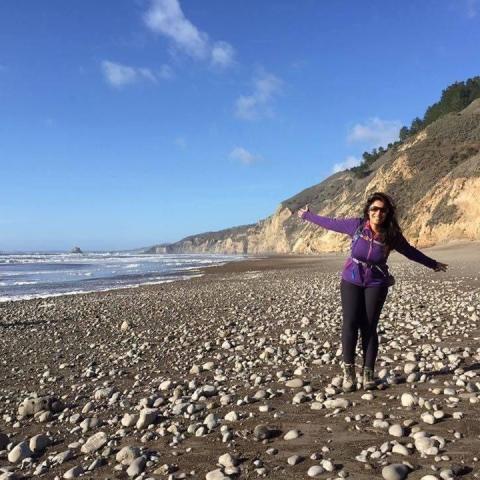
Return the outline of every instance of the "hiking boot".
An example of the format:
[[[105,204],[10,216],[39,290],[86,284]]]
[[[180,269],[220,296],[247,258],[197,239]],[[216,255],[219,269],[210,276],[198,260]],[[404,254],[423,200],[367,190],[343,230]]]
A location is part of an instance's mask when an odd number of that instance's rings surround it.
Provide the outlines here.
[[[345,393],[352,392],[356,390],[356,385],[355,364],[347,364],[343,363],[343,376],[342,389]]]
[[[363,372],[363,389],[366,390],[371,390],[376,388],[376,382],[374,378],[374,371],[373,369],[368,367],[364,367]]]

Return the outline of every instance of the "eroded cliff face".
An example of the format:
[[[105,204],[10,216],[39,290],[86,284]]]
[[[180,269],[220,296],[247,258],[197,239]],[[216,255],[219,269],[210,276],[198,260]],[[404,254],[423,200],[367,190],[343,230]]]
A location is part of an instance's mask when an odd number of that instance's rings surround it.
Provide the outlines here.
[[[169,251],[188,253],[245,253],[254,254],[277,253],[310,253],[342,251],[348,249],[350,241],[348,237],[325,230],[301,220],[290,212],[308,203],[312,211],[321,215],[336,217],[360,217],[365,199],[375,191],[383,191],[392,195],[397,202],[399,219],[405,235],[412,243],[422,247],[445,243],[454,240],[480,240],[480,100],[476,100],[460,114],[450,114],[434,123],[394,151],[389,151],[377,160],[370,175],[365,178],[357,178],[349,171],[341,172],[281,203],[274,214],[254,225],[189,237],[169,246]]]

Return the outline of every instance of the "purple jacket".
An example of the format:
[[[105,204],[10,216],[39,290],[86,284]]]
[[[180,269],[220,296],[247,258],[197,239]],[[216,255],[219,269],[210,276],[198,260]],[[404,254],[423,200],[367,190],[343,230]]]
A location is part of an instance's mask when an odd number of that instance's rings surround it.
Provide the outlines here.
[[[386,245],[374,239],[372,230],[366,224],[362,229],[361,234],[352,246],[351,256],[347,259],[342,272],[342,279],[350,283],[367,287],[373,286],[388,285],[389,281],[388,267],[386,263],[390,250]],[[360,218],[338,219],[323,217],[308,211],[301,215],[303,219],[330,230],[348,235],[353,238],[363,220]],[[391,247],[408,258],[432,269],[436,268],[437,262],[424,254],[408,243],[401,233]]]

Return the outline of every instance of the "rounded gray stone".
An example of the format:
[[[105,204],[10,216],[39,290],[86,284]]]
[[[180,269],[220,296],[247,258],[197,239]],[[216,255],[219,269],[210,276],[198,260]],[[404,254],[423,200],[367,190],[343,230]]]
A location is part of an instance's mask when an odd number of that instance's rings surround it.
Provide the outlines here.
[[[409,470],[407,466],[403,464],[390,464],[392,465],[385,466],[382,470],[382,475],[385,480],[403,480],[408,477]]]

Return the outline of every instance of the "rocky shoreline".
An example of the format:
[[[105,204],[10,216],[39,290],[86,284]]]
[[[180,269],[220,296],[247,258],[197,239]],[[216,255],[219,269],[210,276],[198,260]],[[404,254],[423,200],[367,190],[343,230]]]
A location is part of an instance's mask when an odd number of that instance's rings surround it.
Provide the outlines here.
[[[431,255],[452,265],[447,274],[436,274],[395,256],[390,262],[397,278],[381,317],[381,339],[377,391],[346,394],[340,392],[339,335],[341,314],[337,278],[344,256],[288,257],[251,260],[207,269],[204,277],[173,283],[106,292],[0,304],[0,479],[15,478],[171,478],[226,479],[231,478],[410,479],[480,479],[480,280],[478,272],[478,243],[431,250]]]

